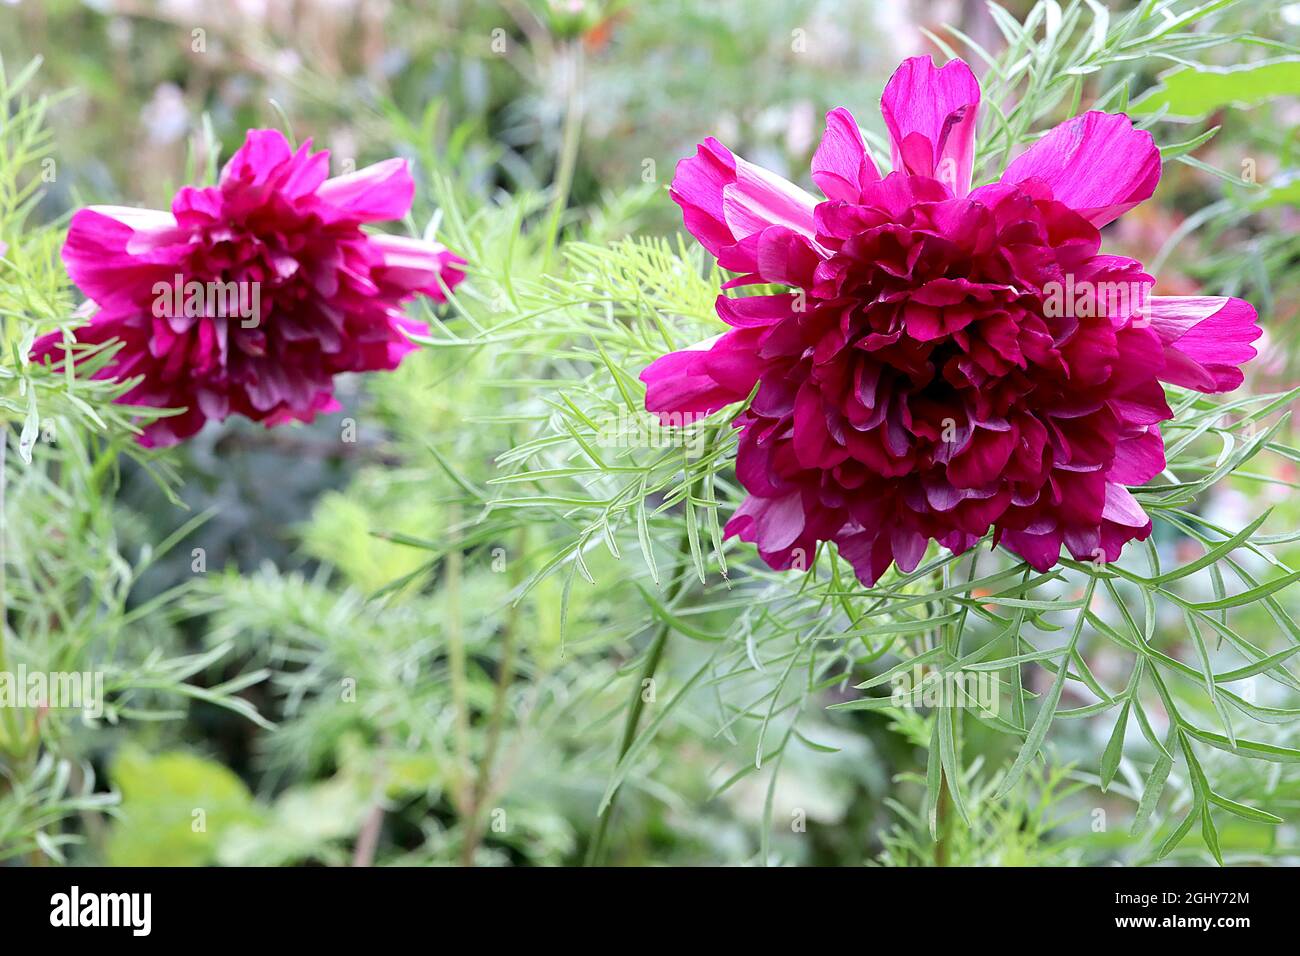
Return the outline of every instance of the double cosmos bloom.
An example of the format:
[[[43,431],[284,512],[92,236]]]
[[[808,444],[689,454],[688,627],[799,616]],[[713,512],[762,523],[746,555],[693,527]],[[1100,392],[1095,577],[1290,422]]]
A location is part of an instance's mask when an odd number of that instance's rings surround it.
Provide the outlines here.
[[[916,568],[932,539],[956,553],[970,549],[986,534],[1042,571],[1058,562],[1062,544],[1079,560],[1115,560],[1126,542],[1150,535],[1152,523],[1129,491],[1166,467],[1159,423],[1172,417],[1161,382],[1213,393],[1236,388],[1259,333],[1254,309],[1240,298],[1147,296],[1153,280],[1134,259],[1100,253],[1100,228],[1151,196],[1160,176],[1160,155],[1150,135],[1121,114],[1090,112],[1060,124],[1013,161],[998,181],[970,189],[980,89],[971,69],[959,59],[937,69],[927,56],[904,61],[886,86],[880,106],[890,139],[892,172],[882,176],[848,110],[831,110],[810,173],[824,200],[739,157],[711,138],[679,164],[671,191],[689,230],[735,277],[723,290],[759,284],[787,289],[769,294],[719,296],[716,309],[731,330],[711,343],[663,356],[642,372],[650,412],[702,415],[755,395],[739,418],[738,479],[749,495],[726,526],[726,533],[754,543],[771,568],[807,567],[818,543],[831,540],[869,586],[893,563],[906,572]]]
[[[207,420],[239,414],[271,426],[339,409],[333,395],[333,377],[340,373],[392,369],[415,347],[404,333],[426,331],[423,325],[404,316],[402,304],[420,292],[438,301],[464,277],[464,260],[436,243],[362,231],[362,224],[405,217],[413,200],[414,184],[404,159],[389,160],[347,175],[328,179],[329,152],[311,153],[309,141],[295,152],[277,130],[251,130],[212,188],[183,187],[168,212],[103,206],[81,209],[72,219],[62,256],[72,279],[95,305],[92,320],[75,331],[76,341],[89,346],[117,340],[121,345],[96,378],[142,379],[118,400],[130,404],[185,410],[180,415],[158,419],[143,430],[142,444],[168,446],[195,434]],[[60,331],[36,340],[32,360],[64,360],[64,335]]]

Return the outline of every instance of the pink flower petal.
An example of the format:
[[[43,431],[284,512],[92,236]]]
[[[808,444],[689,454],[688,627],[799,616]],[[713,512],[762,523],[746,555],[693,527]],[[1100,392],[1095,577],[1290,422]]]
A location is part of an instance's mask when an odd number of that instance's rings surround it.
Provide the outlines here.
[[[813,233],[813,211],[817,203],[815,197],[779,176],[736,157],[735,181],[724,187],[723,208],[727,224],[738,241],[763,230],[772,225],[784,226],[794,232],[810,237]]]
[[[1056,200],[1066,205],[1098,227],[1105,225],[1151,196],[1160,178],[1161,165],[1159,152],[1149,132],[1135,129],[1126,115],[1091,111],[1060,124],[1031,146],[1008,166],[1000,182],[1012,184],[1034,179],[1047,184]]]
[[[328,177],[329,167],[329,153],[326,149],[315,153],[311,152],[312,141],[308,139],[302,143],[297,152],[281,171],[277,190],[285,199],[296,200],[316,193]]]
[[[400,219],[409,211],[414,195],[414,183],[405,159],[395,158],[363,168],[352,173],[326,180],[315,193],[330,208],[324,219],[328,222],[344,220],[356,222],[370,222]]]
[[[795,185],[734,155],[715,139],[709,138],[698,147],[696,155],[680,161],[669,194],[682,209],[686,227],[725,267],[744,272],[757,271],[757,245],[745,242],[771,226],[780,226],[811,240],[814,231],[813,214],[817,199]]]
[[[288,142],[280,131],[275,129],[257,129],[248,131],[245,142],[235,153],[223,168],[219,182],[223,189],[230,187],[258,187],[267,185],[285,163],[289,162],[293,155]]]
[[[167,212],[126,207],[96,206],[79,210],[72,218],[61,255],[74,283],[102,307],[106,308],[136,301],[142,295],[151,295],[155,282],[174,280],[177,247],[186,241],[186,233],[179,229],[175,218]]]
[[[980,99],[979,85],[968,65],[960,60],[953,60],[938,69],[929,56],[909,58],[901,64],[887,83],[881,102],[881,109],[891,140],[891,156],[894,170],[940,179],[957,197],[969,193],[974,155],[974,137]]]
[[[1122,485],[1110,482],[1106,484],[1103,518],[1123,526],[1139,528],[1144,527],[1150,520],[1132,494]]]
[[[796,315],[796,297],[792,294],[781,294],[734,297],[723,295],[718,296],[715,305],[718,315],[731,326],[739,328],[767,327]]]
[[[1019,555],[1039,572],[1045,572],[1058,562],[1064,533],[1058,529],[1051,529],[1041,533],[1013,530],[1007,531],[1002,539],[1002,544],[1009,550]]]
[[[664,415],[675,413],[708,414],[747,397],[757,380],[760,367],[756,354],[743,346],[754,341],[752,330],[740,329],[726,334],[714,341],[662,356],[641,372],[640,379],[647,385],[646,410]]]
[[[1224,297],[1186,297],[1154,296],[1149,299],[1150,325],[1164,346],[1165,368],[1159,375],[1164,381],[1205,392],[1224,392],[1235,388],[1243,382],[1243,373],[1239,367],[1258,353],[1250,344],[1262,334],[1255,309],[1244,300]]]
[[[838,108],[827,113],[825,132],[812,160],[812,179],[829,199],[855,203],[859,201],[863,184],[879,180],[881,176],[867,149],[859,127],[848,109]]]
[[[788,548],[798,539],[804,528],[804,510],[800,494],[794,492],[780,498],[748,497],[728,522],[726,528],[726,535],[738,535],[742,540],[756,544],[763,552],[778,552]]]
[[[1107,475],[1108,481],[1125,485],[1141,485],[1163,471],[1166,466],[1163,441],[1158,429],[1150,425],[1146,431],[1137,436],[1120,439],[1116,445],[1114,458]]]
[[[371,246],[380,252],[382,261],[373,274],[377,282],[386,283],[404,292],[421,292],[439,302],[446,301],[443,285],[452,290],[466,275],[459,267],[466,265],[466,261],[440,244],[413,238],[389,235],[376,235],[371,238]]]

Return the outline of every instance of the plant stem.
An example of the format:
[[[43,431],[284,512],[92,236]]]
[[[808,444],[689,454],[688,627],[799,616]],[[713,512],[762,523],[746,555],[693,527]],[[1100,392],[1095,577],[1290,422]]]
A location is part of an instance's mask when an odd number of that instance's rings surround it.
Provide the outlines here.
[[[671,628],[665,621],[659,625],[651,642],[643,668],[634,686],[616,765],[622,762],[636,738],[639,721],[645,705],[644,690],[647,681],[652,680],[662,658]],[[603,855],[610,821],[614,813],[621,789],[620,785],[611,795],[608,803],[599,817],[596,831],[588,848],[584,865],[589,866],[597,865]],[[667,599],[667,604],[672,605],[684,591],[689,577],[689,535],[684,531],[678,550],[680,557]]]
[[[461,849],[461,866],[470,867],[474,865],[474,853],[483,836],[482,813],[486,802],[492,791],[492,772],[502,730],[507,693],[513,680],[514,626],[507,626],[502,643],[502,659],[500,663],[485,751],[478,768],[477,775],[470,799],[469,811],[465,819],[466,832]]]
[[[7,421],[0,425],[0,670],[4,669],[7,659],[7,650],[6,646],[8,621],[7,594],[7,545],[8,533],[7,510],[7,447],[10,429]]]
[[[936,805],[934,861],[936,867],[948,867],[950,847],[948,843],[951,801],[949,790],[950,783],[940,758],[938,795]],[[936,628],[935,645],[943,650],[939,672],[941,678],[953,656],[950,645],[948,624]],[[937,590],[944,593],[950,584],[949,566],[945,564],[937,576]],[[933,713],[935,721],[950,720],[945,710],[941,708]],[[956,701],[948,701],[949,706],[956,706]]]
[[[950,797],[948,792],[946,776],[941,766],[939,782],[939,790],[936,808],[936,838],[934,848],[934,866],[939,867],[945,867],[949,865],[949,838]]]
[[[470,811],[466,821],[466,833],[461,850],[461,865],[473,866],[474,853],[483,836],[482,812],[485,803],[492,793],[492,775],[504,723],[508,693],[514,677],[515,645],[519,608],[513,603],[508,607],[501,647],[501,654],[495,686],[493,708],[489,721],[488,734],[484,754],[480,762],[470,802]],[[519,583],[527,541],[527,525],[519,529],[517,549],[514,566],[517,570],[511,576],[512,588]]]
[[[545,242],[543,249],[543,273],[549,270],[551,257],[557,243],[561,220],[569,199],[575,171],[585,110],[583,83],[583,51],[581,41],[566,43],[561,49],[559,61],[565,71],[566,87],[566,102],[560,151],[555,181],[555,193],[546,223]]]
[[[10,433],[9,422],[0,423],[0,673],[8,669],[8,615],[7,592],[8,525],[7,502],[7,447]],[[7,750],[11,741],[17,755],[21,749],[22,726],[19,712],[15,709],[12,723],[9,716],[9,708],[2,708],[0,712],[0,754]],[[0,784],[5,781],[0,775]]]
[[[373,865],[377,848],[385,811],[382,805],[378,802],[370,809],[355,846],[352,867],[369,867]]]
[[[452,540],[446,556],[445,581],[448,654],[454,715],[454,736],[456,756],[455,788],[454,793],[458,811],[463,817],[469,806],[468,776],[469,758],[469,722],[465,651],[460,598],[463,558],[460,549],[457,527],[459,520],[459,508],[454,505],[449,508],[448,523]]]

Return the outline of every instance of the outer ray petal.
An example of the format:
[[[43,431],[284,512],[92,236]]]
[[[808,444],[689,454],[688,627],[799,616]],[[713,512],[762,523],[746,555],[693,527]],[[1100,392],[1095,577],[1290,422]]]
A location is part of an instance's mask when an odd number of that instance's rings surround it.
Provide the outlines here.
[[[1126,115],[1091,111],[1061,123],[1008,165],[1000,182],[1012,184],[1034,179],[1047,184],[1054,197],[1100,228],[1151,196],[1159,180],[1161,168],[1159,152],[1150,133],[1135,129]]]
[[[1243,374],[1239,366],[1253,358],[1257,352],[1250,344],[1262,334],[1255,309],[1242,299],[1223,297],[1178,297],[1154,296],[1149,300],[1150,324],[1164,346],[1165,368],[1159,375],[1164,381],[1205,392],[1220,392],[1232,390],[1243,382]]]
[[[686,227],[726,268],[743,273],[759,273],[759,242],[764,233],[781,234],[800,241],[805,249],[813,246],[815,197],[791,183],[736,156],[715,139],[709,138],[698,147],[696,154],[679,162],[669,194],[682,209]]]

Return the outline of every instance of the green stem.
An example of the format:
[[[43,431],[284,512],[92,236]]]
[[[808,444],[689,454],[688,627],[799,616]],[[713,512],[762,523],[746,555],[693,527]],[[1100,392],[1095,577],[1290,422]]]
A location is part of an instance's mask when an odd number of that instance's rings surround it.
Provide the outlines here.
[[[0,672],[5,669],[7,658],[6,648],[8,620],[7,615],[7,539],[8,535],[7,514],[7,448],[9,433],[8,422],[3,422],[0,432]]]
[[[8,642],[7,563],[8,531],[7,496],[7,448],[10,431],[8,421],[0,424],[0,672],[8,671]],[[4,753],[12,742],[15,754],[20,752],[22,732],[22,724],[16,709],[11,720],[8,708],[0,709],[0,754]]]
[[[454,716],[454,737],[456,757],[455,796],[458,810],[463,816],[469,808],[468,774],[469,760],[469,720],[465,649],[460,598],[463,558],[458,538],[459,508],[453,505],[449,510],[449,527],[452,540],[445,558],[446,617],[449,666]]]
[[[943,766],[942,757],[940,761],[938,794],[936,804],[934,863],[937,868],[949,866],[950,848],[948,839],[951,803],[950,782]],[[951,658],[949,645],[948,626],[943,625],[935,629],[934,641],[936,646],[943,649],[942,662],[938,669],[940,676],[944,673]],[[939,573],[935,574],[937,591],[946,591],[950,582],[949,566],[945,564]],[[932,713],[936,721],[948,720],[949,716],[942,707]],[[942,616],[944,609],[941,605],[937,616]]]
[[[484,829],[482,819],[484,805],[492,792],[492,774],[504,724],[508,695],[514,677],[515,643],[518,621],[518,606],[512,603],[507,611],[496,683],[484,754],[479,765],[470,803],[466,835],[462,845],[461,862],[463,866],[473,866],[474,851],[482,840]],[[517,551],[514,567],[522,570],[527,541],[527,525],[519,529]],[[521,574],[517,569],[511,577],[512,588],[518,584]]]
[[[653,679],[663,655],[671,629],[665,621],[656,630],[639,677],[634,686],[616,765],[622,762],[636,738],[639,722],[645,705],[644,690],[646,682]],[[588,848],[584,865],[589,866],[598,865],[603,855],[609,827],[622,786],[615,789],[599,818],[596,831]],[[678,550],[681,557],[667,599],[669,607],[681,596],[689,579],[689,535],[684,532]]]
[[[583,79],[583,59],[581,41],[566,44],[562,52],[564,67],[567,73],[565,116],[562,131],[562,139],[556,175],[553,199],[547,220],[543,253],[543,272],[549,271],[552,254],[557,243],[561,220],[568,203],[575,171],[585,110],[582,87]]]
[[[949,843],[950,799],[945,772],[940,767],[939,790],[936,808],[936,838],[934,848],[934,863],[936,867],[945,867],[949,865],[950,851]],[[946,719],[941,714],[938,719]]]

